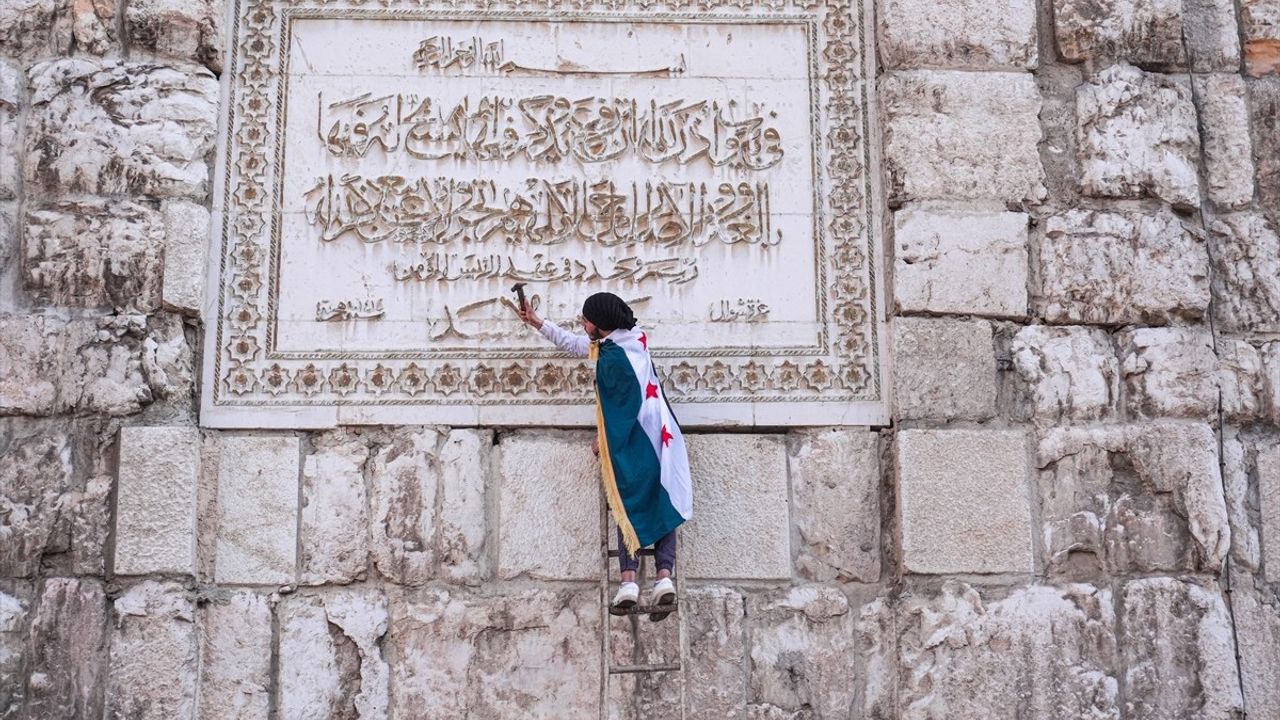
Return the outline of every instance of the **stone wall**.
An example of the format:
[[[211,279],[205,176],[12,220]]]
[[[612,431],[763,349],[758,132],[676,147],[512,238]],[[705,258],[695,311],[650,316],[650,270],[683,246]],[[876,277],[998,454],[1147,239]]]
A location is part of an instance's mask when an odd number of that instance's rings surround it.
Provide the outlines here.
[[[891,427],[691,436],[698,516],[683,533],[691,665],[683,679],[628,678],[611,684],[610,718],[668,717],[684,687],[693,718],[1280,718],[1280,4],[1273,0],[1098,3],[1068,0],[885,0],[878,3],[879,117],[889,210],[895,422]],[[586,431],[373,426],[318,433],[201,431],[196,420],[197,334],[211,204],[208,169],[216,139],[224,7],[208,0],[0,0],[0,718],[260,719],[595,718],[600,710],[599,504]],[[676,624],[670,621],[630,637],[624,622],[609,625],[617,663],[672,656]]]

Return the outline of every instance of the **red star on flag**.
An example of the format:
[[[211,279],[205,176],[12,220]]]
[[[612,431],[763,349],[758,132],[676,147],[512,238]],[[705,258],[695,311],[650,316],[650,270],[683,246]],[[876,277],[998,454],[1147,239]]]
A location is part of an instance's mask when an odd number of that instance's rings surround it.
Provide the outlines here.
[[[646,398],[658,398],[658,387],[655,383],[649,382],[646,388]]]
[[[647,334],[643,333],[639,337],[639,341],[641,342],[643,347],[647,350]]]
[[[663,425],[661,431],[661,441],[664,447],[669,446],[670,441],[675,437],[668,431],[667,426]]]

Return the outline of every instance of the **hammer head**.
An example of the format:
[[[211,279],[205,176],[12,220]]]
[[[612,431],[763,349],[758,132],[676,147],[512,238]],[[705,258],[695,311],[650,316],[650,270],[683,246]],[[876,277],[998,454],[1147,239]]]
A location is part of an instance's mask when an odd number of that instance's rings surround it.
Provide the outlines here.
[[[524,291],[524,287],[528,284],[524,282],[517,282],[512,286],[511,291],[515,293],[517,297],[519,305],[522,309],[525,306],[526,302]]]

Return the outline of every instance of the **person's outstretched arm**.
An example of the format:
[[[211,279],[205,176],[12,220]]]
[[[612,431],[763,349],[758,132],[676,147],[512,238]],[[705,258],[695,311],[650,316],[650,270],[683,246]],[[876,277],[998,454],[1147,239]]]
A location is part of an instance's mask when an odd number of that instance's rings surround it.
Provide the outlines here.
[[[564,330],[554,323],[543,319],[537,315],[527,301],[519,313],[522,320],[537,330],[560,349],[574,356],[581,357],[587,357],[589,353],[590,339],[584,334],[577,334]]]

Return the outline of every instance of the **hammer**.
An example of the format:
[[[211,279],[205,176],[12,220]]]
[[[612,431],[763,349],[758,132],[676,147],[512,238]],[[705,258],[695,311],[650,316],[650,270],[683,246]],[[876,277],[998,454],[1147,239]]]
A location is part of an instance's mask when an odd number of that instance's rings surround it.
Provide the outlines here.
[[[523,311],[526,304],[526,298],[524,292],[524,288],[527,283],[523,282],[518,282],[512,286],[511,291],[516,294],[520,310]]]

